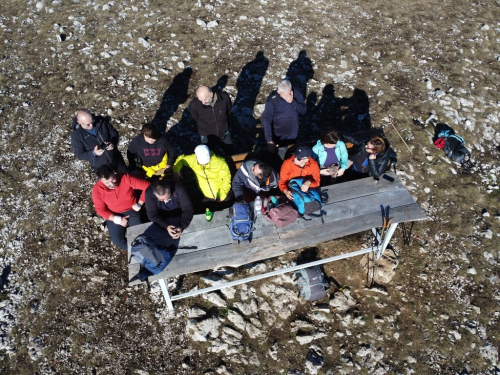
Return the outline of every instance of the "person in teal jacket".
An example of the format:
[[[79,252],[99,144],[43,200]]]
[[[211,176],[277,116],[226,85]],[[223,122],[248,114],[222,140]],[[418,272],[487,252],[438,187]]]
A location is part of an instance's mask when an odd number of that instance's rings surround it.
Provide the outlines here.
[[[341,177],[344,173],[352,164],[352,162],[348,160],[348,152],[345,143],[340,138],[339,134],[335,130],[330,130],[323,133],[320,139],[312,149],[312,156],[318,163],[320,167],[320,175],[325,176],[328,181],[324,181],[330,184],[331,183],[335,183],[337,177]]]

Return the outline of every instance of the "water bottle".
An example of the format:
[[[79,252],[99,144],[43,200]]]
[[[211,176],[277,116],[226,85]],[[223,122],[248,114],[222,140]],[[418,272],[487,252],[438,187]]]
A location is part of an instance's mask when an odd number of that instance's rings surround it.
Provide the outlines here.
[[[210,208],[206,208],[205,217],[207,221],[211,221],[213,216],[213,213],[208,209]]]
[[[254,202],[254,212],[255,216],[261,213],[262,205],[262,200],[260,196],[257,196]]]

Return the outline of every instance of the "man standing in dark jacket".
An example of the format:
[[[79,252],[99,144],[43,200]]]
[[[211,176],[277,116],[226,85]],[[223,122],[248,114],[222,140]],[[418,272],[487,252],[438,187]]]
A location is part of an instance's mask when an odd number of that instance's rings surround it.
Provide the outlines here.
[[[95,172],[101,165],[109,165],[119,173],[127,173],[127,168],[123,158],[117,147],[119,135],[117,130],[113,127],[107,119],[101,116],[95,116],[87,109],[81,109],[77,111],[72,123],[71,143],[75,154],[80,160],[87,160]]]
[[[183,231],[189,226],[193,218],[194,210],[188,195],[181,183],[170,180],[159,180],[148,187],[146,191],[146,207],[148,218],[152,221],[168,231],[169,235],[174,239],[178,239]]]
[[[191,117],[196,121],[202,144],[206,144],[210,141],[215,143],[208,146],[212,150],[216,144],[221,143],[232,146],[232,142],[229,130],[229,116],[232,106],[231,100],[228,94],[222,91],[214,91],[207,86],[200,86],[197,90],[195,99],[193,99],[189,106]]]
[[[258,160],[249,160],[244,162],[238,170],[232,182],[232,189],[237,201],[245,200],[248,201],[253,201],[257,195],[263,194],[267,196],[270,190],[277,188],[279,179],[279,174],[269,165]],[[279,190],[275,191],[279,194]]]
[[[299,120],[298,116],[306,113],[307,108],[303,94],[297,89],[293,89],[289,80],[283,80],[278,85],[277,90],[272,92],[266,100],[264,112],[262,118],[262,122],[269,151],[276,152],[276,145],[280,145],[279,154],[283,160],[288,145],[296,142],[299,126]]]

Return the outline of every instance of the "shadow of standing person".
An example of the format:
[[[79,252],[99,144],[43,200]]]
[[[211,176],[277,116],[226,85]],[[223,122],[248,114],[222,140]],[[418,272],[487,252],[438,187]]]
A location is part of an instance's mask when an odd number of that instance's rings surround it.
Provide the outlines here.
[[[340,104],[342,119],[341,131],[348,133],[354,133],[368,130],[372,127],[369,110],[369,98],[365,91],[357,88],[353,91],[353,95],[349,98],[343,98],[340,100]]]
[[[314,71],[311,59],[307,56],[307,52],[303,50],[299,52],[297,59],[292,62],[289,67],[286,75],[286,79],[287,79],[292,83],[292,87],[300,89],[302,94],[303,94],[304,98],[307,96],[307,87],[308,81],[314,77]]]
[[[254,118],[254,108],[259,94],[263,79],[269,65],[269,61],[264,55],[264,51],[259,51],[253,60],[246,64],[241,71],[236,83],[237,91],[237,96],[233,104],[232,113],[236,129],[234,129],[233,145],[235,152],[242,152],[250,150],[258,142],[256,125],[259,121]],[[259,138],[263,138],[263,134],[259,134]]]

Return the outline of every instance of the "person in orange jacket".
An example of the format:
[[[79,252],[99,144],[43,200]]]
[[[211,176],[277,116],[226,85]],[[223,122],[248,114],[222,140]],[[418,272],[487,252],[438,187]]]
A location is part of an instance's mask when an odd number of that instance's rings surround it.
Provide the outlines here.
[[[298,146],[293,153],[292,157],[284,161],[280,173],[279,187],[289,200],[293,200],[292,192],[289,189],[288,184],[292,178],[302,177],[306,180],[302,183],[301,190],[306,193],[310,188],[316,188],[320,186],[320,169],[318,164],[312,157],[312,151],[310,147],[306,146]]]

